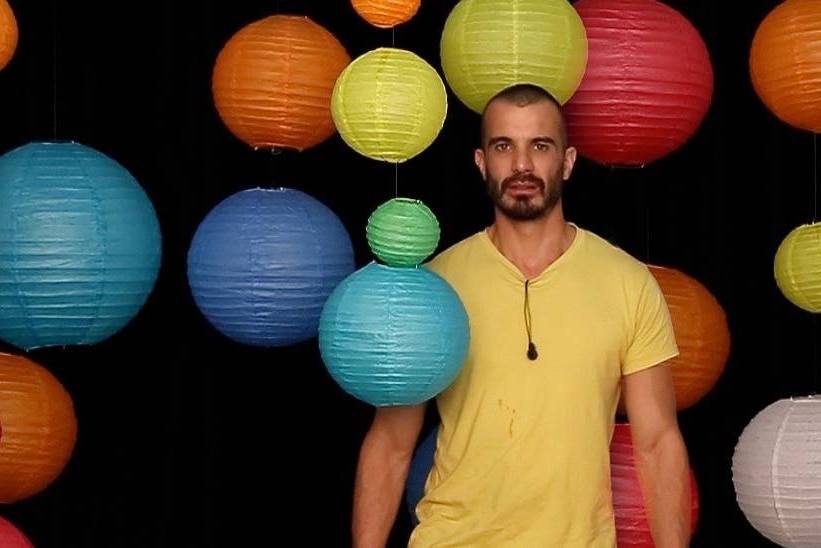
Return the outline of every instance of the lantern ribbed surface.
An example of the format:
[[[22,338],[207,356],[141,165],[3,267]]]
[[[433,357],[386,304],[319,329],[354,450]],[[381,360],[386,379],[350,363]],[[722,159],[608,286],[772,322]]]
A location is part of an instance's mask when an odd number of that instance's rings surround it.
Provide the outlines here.
[[[438,73],[430,64],[414,53],[403,49],[383,47],[369,51],[358,57],[343,70],[334,87],[331,104],[333,121],[340,135],[347,145],[362,155],[375,160],[399,163],[415,157],[432,144],[442,129],[447,111],[447,95],[445,85]]]
[[[755,415],[743,430],[736,445],[732,459],[732,477],[738,505],[752,526],[765,537],[780,546],[809,548],[821,545],[821,521],[818,516],[821,505],[821,399],[810,397],[781,399],[771,404]]]
[[[71,397],[58,380],[44,367],[27,358],[10,354],[0,353],[0,422],[3,428],[0,446],[0,503],[14,503],[38,494],[48,487],[62,472],[69,461],[73,452],[77,435],[77,422]]]
[[[782,240],[777,249],[774,260],[774,274],[777,286],[783,295],[793,304],[806,311],[813,313],[821,312],[821,223],[813,223],[800,225],[794,229]]]
[[[712,293],[699,281],[679,270],[655,265],[647,265],[661,289],[669,309],[680,355],[668,361],[675,386],[677,409],[681,410],[691,407],[697,403],[714,387],[724,370],[729,356],[731,339],[725,311]]]
[[[7,0],[0,0],[0,70],[6,67],[15,54],[18,43],[19,35],[19,31],[15,15]]]
[[[450,12],[445,22],[440,41],[440,59],[445,78],[452,91],[470,109],[479,114],[491,97],[508,86],[519,83],[535,84],[547,89],[562,104],[573,95],[583,76],[587,59],[587,39],[583,22],[574,8],[568,0],[460,0]]]
[[[750,49],[749,68],[753,87],[763,104],[781,121],[796,128],[816,133],[821,132],[821,3],[816,0],[786,0],[776,5],[760,24],[754,35]]]
[[[73,142],[29,143],[0,156],[0,338],[26,351],[35,347],[96,344],[118,332],[137,315],[153,289],[159,271],[162,247],[159,222],[152,204],[142,187],[124,167],[98,151]]]
[[[7,548],[33,548],[33,545],[28,537],[10,521],[4,518],[0,517],[0,547]]]
[[[292,345],[315,337],[321,310],[327,298],[338,283],[354,271],[353,247],[345,227],[333,211],[315,198],[299,190],[286,188],[258,189],[242,190],[228,197],[211,210],[198,227],[190,244],[187,261],[188,282],[196,305],[214,328],[240,344],[264,347],[275,347]]]
[[[408,21],[415,16],[421,4],[421,0],[351,0],[352,7],[363,19],[372,25],[379,28],[391,28]]]
[[[613,507],[617,536],[617,546],[621,548],[634,547],[655,548],[646,511],[646,506],[635,461],[633,441],[629,423],[616,423],[610,445],[611,487]],[[700,511],[700,504],[698,486],[693,469],[689,468],[690,486],[690,534],[694,534],[697,528]]]
[[[330,110],[330,99],[336,79],[350,60],[347,50],[331,32],[304,16],[273,15],[254,22],[242,28],[227,41],[217,56],[212,72],[212,95],[217,112],[225,125],[237,138],[255,148],[293,149],[299,151],[318,145],[332,136],[335,130]]]
[[[319,330],[319,346],[322,358],[331,376],[347,392],[358,399],[375,406],[411,405],[427,401],[449,386],[461,369],[468,348],[469,330],[467,314],[457,294],[445,280],[425,267],[413,268],[396,268],[373,262],[358,270],[341,282],[328,299],[321,316]]]
[[[440,228],[435,214],[420,200],[398,197],[381,204],[369,217],[366,228],[366,237],[371,250],[378,259],[389,266],[415,266],[421,263],[434,252],[439,242]]]
[[[678,11],[657,0],[579,0],[574,5],[586,28],[588,43],[588,59],[585,73],[577,90],[565,107],[569,140],[582,156],[601,164],[639,166],[655,161],[681,148],[698,130],[711,104],[714,84],[714,76],[708,50],[697,29]]]

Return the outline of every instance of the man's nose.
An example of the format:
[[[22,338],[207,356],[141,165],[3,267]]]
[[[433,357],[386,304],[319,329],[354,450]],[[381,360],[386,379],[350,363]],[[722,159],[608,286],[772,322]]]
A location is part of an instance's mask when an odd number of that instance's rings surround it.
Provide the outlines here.
[[[528,172],[532,171],[533,167],[532,157],[527,149],[521,149],[516,152],[514,159],[514,167],[515,171],[520,172]]]

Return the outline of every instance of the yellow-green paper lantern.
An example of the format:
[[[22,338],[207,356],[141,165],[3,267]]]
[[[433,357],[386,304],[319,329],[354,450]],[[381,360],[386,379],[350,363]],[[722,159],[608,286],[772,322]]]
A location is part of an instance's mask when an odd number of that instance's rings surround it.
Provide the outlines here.
[[[783,239],[776,252],[774,263],[774,270],[777,286],[785,297],[791,302],[800,308],[813,313],[821,312],[821,223],[803,224],[794,229]]]
[[[411,267],[419,265],[434,252],[439,243],[440,229],[436,216],[422,201],[409,198],[397,197],[381,204],[369,217],[366,229],[366,237],[371,250],[378,259],[388,266],[403,267]]]
[[[566,0],[461,0],[451,11],[445,22],[440,43],[440,56],[445,79],[454,93],[468,108],[479,113],[491,97],[506,87],[519,83],[535,84],[547,89],[562,104],[569,100],[580,84],[587,64],[588,45],[585,27],[574,7]]]
[[[432,144],[442,129],[447,111],[447,95],[445,85],[438,73],[429,63],[414,53],[404,49],[383,47],[369,51],[353,60],[338,77],[333,90],[331,104],[333,121],[344,142],[357,152],[369,158],[387,162],[400,163],[415,157]]]

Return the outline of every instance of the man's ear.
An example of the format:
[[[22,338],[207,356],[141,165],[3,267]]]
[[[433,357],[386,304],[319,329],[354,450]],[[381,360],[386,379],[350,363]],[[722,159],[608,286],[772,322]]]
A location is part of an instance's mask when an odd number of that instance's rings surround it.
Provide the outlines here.
[[[481,148],[477,148],[474,152],[474,161],[481,174],[483,179],[487,178],[486,177],[486,170],[484,152]]]
[[[570,177],[577,157],[577,152],[576,148],[571,146],[566,149],[565,152],[563,166],[563,180],[567,181]]]

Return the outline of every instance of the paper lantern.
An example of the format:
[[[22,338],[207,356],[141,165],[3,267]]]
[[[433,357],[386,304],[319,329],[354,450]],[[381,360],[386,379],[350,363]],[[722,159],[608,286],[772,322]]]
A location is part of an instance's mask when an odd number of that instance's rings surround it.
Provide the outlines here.
[[[370,248],[376,257],[389,266],[415,266],[420,264],[434,252],[439,242],[440,228],[436,216],[422,201],[397,197],[381,204],[369,217],[366,229],[366,236]]]
[[[675,9],[657,0],[579,0],[574,5],[586,28],[588,43],[588,58],[585,73],[577,90],[565,106],[569,140],[582,156],[604,165],[642,166],[666,156],[682,147],[694,135],[704,119],[712,100],[714,77],[708,50],[697,29]]]
[[[408,21],[416,14],[421,4],[421,0],[350,0],[355,11],[365,20],[372,25],[379,28],[391,28]]]
[[[229,338],[241,344],[264,347],[287,346],[316,337],[320,312],[328,296],[337,284],[355,269],[353,247],[345,227],[333,211],[312,196],[298,190],[285,188],[267,189],[256,188],[238,192],[228,197],[211,210],[197,228],[189,248],[187,262],[188,281],[196,305],[212,326]]]
[[[467,314],[457,294],[443,278],[426,268],[396,268],[372,262],[350,275],[332,292],[322,311],[319,328],[319,348],[326,367],[333,379],[347,392],[358,399],[375,406],[411,405],[427,401],[449,386],[461,369],[468,348],[469,330]]]
[[[816,133],[821,132],[821,4],[816,0],[787,0],[777,4],[760,24],[756,31],[750,48],[749,67],[753,87],[763,104],[781,121],[796,128]]]
[[[0,156],[0,338],[24,350],[38,347],[95,344],[117,333],[133,319],[144,305],[156,282],[161,260],[161,236],[158,218],[150,200],[135,178],[120,164],[94,149],[72,142],[38,142],[25,145]]]
[[[735,447],[732,462],[732,479],[738,505],[752,526],[763,536],[784,548],[821,546],[821,521],[818,516],[821,505],[821,399],[810,397],[782,399],[771,404],[754,416],[742,432]]]
[[[583,76],[587,59],[587,40],[584,24],[568,0],[460,0],[448,14],[440,40],[440,57],[445,79],[456,96],[471,110],[480,113],[489,99],[504,88],[517,83],[528,83],[538,85],[550,91],[562,104],[573,95]]]
[[[643,497],[633,454],[632,437],[628,423],[616,423],[610,449],[612,499],[619,547],[638,546],[650,548],[654,547],[650,531]],[[438,432],[438,424],[426,435],[418,446],[411,461],[405,487],[405,503],[414,525],[419,523],[414,510],[424,494],[425,484],[433,463]],[[700,511],[698,485],[692,469],[690,469],[691,505],[691,533],[696,532]]]
[[[360,154],[372,159],[389,162],[403,162],[416,156],[430,146],[442,129],[447,111],[447,95],[445,85],[434,68],[418,55],[403,49],[382,47],[372,50],[358,57],[342,71],[333,89],[331,107],[334,124],[345,143]]]
[[[60,475],[69,461],[74,449],[77,433],[77,422],[71,397],[58,380],[44,367],[22,356],[0,353],[0,422],[3,426],[2,441],[0,445],[0,503],[14,503],[41,493]]]
[[[647,265],[659,285],[667,302],[680,354],[668,362],[672,374],[676,395],[677,410],[682,410],[691,407],[700,401],[715,385],[725,368],[730,353],[730,334],[725,312],[719,302],[703,284],[679,270],[655,265]],[[622,401],[619,406],[624,410]]]
[[[212,94],[216,109],[223,123],[237,138],[255,148],[292,149],[299,151],[318,145],[332,136],[335,131],[330,109],[330,99],[337,77],[351,60],[345,48],[331,32],[304,16],[273,15],[254,22],[241,29],[227,41],[217,56],[212,75]]]
[[[33,548],[33,545],[27,536],[11,522],[4,518],[0,517],[0,546],[4,548]]]
[[[19,35],[18,27],[15,15],[7,0],[0,0],[0,70],[6,67],[13,57],[17,47]]]
[[[821,222],[802,225],[792,230],[782,241],[778,247],[774,260],[774,273],[777,286],[783,295],[793,304],[806,311],[813,313],[821,312]]]
[[[613,508],[615,518],[617,537],[618,548],[636,547],[655,548],[646,511],[646,506],[638,473],[635,462],[632,434],[628,423],[616,423],[610,447],[611,481]],[[692,467],[689,471],[690,485],[690,534],[694,534],[697,528],[700,511],[698,486]]]

